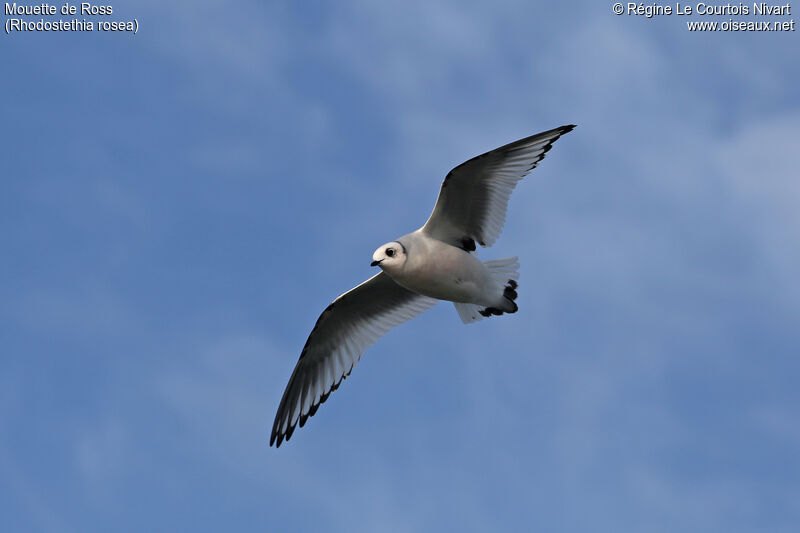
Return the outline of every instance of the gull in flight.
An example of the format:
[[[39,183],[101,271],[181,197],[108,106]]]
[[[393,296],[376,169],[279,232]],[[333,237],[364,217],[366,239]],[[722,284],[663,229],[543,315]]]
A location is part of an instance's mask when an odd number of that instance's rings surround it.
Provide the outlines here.
[[[575,125],[566,125],[521,139],[466,161],[449,172],[443,181],[434,210],[425,224],[415,231],[381,246],[373,253],[371,265],[380,267],[381,272],[335,299],[321,314],[309,336],[280,402],[271,433],[270,444],[278,446],[290,439],[298,423],[302,427],[355,367],[365,350],[391,329],[421,314],[441,300],[451,301],[463,323],[471,323],[490,316],[517,312],[517,284],[519,264],[516,257],[482,262],[471,253],[476,250],[476,243],[484,247],[491,246],[499,236],[505,221],[509,198],[518,181],[535,168],[559,137],[573,129]]]

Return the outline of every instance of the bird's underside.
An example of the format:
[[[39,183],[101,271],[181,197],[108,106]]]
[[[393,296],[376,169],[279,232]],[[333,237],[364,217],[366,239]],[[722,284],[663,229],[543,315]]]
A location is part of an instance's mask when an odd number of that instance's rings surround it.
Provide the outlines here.
[[[339,297],[322,312],[310,334],[281,399],[271,432],[270,445],[280,446],[284,440],[289,440],[298,424],[302,427],[355,367],[364,351],[392,328],[417,316],[434,305],[440,299],[454,301],[461,320],[467,324],[488,316],[517,312],[518,264],[516,258],[480,262],[468,252],[476,251],[476,243],[486,248],[494,243],[502,231],[509,198],[518,181],[536,167],[558,138],[576,126],[567,125],[524,138],[471,159],[451,170],[443,181],[434,210],[423,227],[378,249],[373,256],[373,265],[381,268],[381,272]],[[424,265],[440,265],[432,270]]]

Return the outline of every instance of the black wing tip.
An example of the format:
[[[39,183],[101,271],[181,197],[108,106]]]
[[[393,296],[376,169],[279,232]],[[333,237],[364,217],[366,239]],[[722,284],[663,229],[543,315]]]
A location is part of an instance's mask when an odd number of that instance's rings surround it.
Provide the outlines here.
[[[545,136],[557,132],[557,134],[548,142],[549,146],[545,149],[545,153],[559,137],[573,130],[578,125],[574,124],[566,124],[546,131],[531,135],[530,137],[523,138],[498,148],[474,157],[458,165],[449,171],[442,183],[441,189],[446,188],[449,180],[455,171],[467,164],[483,158],[497,151],[507,150],[518,143],[537,136]]]
[[[578,126],[574,124],[569,124],[571,125],[560,126],[562,127],[558,128],[560,130],[558,134],[553,141],[553,142],[562,136],[570,132]]]
[[[578,125],[572,124],[557,127],[542,133],[533,135],[532,137],[540,136],[546,136],[552,134],[556,134],[548,141],[548,145],[545,149],[545,152],[549,150],[555,142],[563,135],[573,130]]]
[[[288,441],[295,426],[288,427],[285,433],[278,430],[279,426],[277,418],[273,427],[270,438],[269,445],[271,447],[274,445],[276,449],[280,447],[284,440]]]
[[[543,136],[556,132],[558,132],[548,140],[546,145],[544,146],[540,157],[533,161],[527,170],[528,172],[536,168],[541,161],[552,148],[556,141],[565,134],[573,130],[577,126],[573,124],[569,125],[561,126],[534,136],[542,135]]]
[[[544,135],[554,133],[558,133],[554,140],[555,141],[559,137],[571,131],[578,126],[575,124],[566,124],[568,125],[563,125],[552,129],[542,133]]]
[[[274,444],[276,448],[279,448],[283,440],[283,436],[279,430],[280,424],[279,425],[280,415],[280,407],[273,425],[269,442],[269,446],[272,447]]]
[[[339,381],[333,384],[328,391],[321,396],[319,402],[311,406],[307,415],[301,415],[295,424],[288,426],[286,432],[282,433],[278,430],[280,417],[276,415],[276,421],[273,427],[269,445],[271,446],[275,443],[275,447],[279,448],[281,444],[284,440],[288,442],[298,425],[302,428],[306,423],[308,419],[314,416],[321,405],[330,397],[331,393],[338,389],[343,380],[349,375],[349,371],[348,374],[341,377]]]
[[[548,140],[547,145],[544,150],[545,154],[559,138],[572,130],[578,126],[574,124],[570,124],[568,125],[563,125],[544,132],[532,135],[528,139],[541,136],[542,137],[546,137],[552,135],[552,137]],[[523,139],[520,141],[524,141],[527,139]]]

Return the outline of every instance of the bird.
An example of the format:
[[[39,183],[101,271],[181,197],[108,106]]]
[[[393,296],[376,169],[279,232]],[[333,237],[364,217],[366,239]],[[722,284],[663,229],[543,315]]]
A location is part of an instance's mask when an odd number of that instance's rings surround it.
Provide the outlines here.
[[[488,247],[495,243],[504,225],[510,196],[519,181],[535,168],[558,139],[576,127],[571,123],[515,141],[468,160],[452,169],[443,180],[433,212],[421,228],[379,247],[373,254],[371,266],[380,268],[380,272],[337,298],[321,313],[305,344],[280,401],[271,431],[270,446],[278,446],[291,438],[297,426],[303,427],[307,421],[350,374],[366,350],[391,329],[418,316],[441,300],[453,302],[461,321],[467,324],[489,317],[517,312],[519,265],[517,257],[481,262],[474,254],[477,245]]]

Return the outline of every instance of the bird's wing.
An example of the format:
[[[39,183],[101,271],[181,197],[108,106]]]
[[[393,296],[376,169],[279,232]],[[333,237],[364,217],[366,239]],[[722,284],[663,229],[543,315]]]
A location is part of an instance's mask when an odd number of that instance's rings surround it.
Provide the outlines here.
[[[438,300],[409,291],[397,284],[385,273],[381,272],[336,299],[321,314],[306,343],[282,397],[272,429],[270,445],[280,446],[283,440],[289,440],[298,422],[302,428],[308,418],[314,415],[318,408],[349,374],[356,365],[364,351],[392,328],[417,316],[433,306]]]
[[[430,217],[421,230],[428,235],[446,243],[471,251],[475,249],[475,242],[486,247],[491,246],[499,236],[504,225],[509,197],[518,182],[544,158],[546,153],[560,136],[572,130],[576,125],[566,125],[516,141],[466,161],[449,172],[442,184],[437,202]]]

